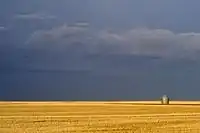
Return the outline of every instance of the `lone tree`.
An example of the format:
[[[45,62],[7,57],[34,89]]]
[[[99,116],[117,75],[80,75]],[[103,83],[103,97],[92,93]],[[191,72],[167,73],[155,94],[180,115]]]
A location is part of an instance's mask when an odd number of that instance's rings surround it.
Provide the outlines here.
[[[161,104],[166,105],[170,104],[169,103],[169,97],[166,95],[164,95],[161,99]]]

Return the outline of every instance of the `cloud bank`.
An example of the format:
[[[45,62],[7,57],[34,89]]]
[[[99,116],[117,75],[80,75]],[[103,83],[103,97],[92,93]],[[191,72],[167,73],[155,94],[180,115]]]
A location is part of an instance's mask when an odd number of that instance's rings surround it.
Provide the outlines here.
[[[47,30],[35,31],[26,42],[26,47],[33,49],[40,49],[54,51],[58,50],[59,51],[66,51],[70,49],[70,51],[80,51],[85,54],[106,54],[127,55],[156,56],[164,58],[184,58],[193,59],[197,58],[200,50],[200,33],[175,33],[172,31],[165,29],[134,28],[129,30],[123,31],[96,30],[90,29],[87,23],[87,26],[80,24],[74,25],[64,25],[53,28],[51,30]]]

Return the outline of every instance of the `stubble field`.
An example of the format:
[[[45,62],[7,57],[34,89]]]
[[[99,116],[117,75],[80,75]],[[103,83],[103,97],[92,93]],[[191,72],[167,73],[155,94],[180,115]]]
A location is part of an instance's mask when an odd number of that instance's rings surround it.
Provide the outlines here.
[[[139,102],[0,102],[0,133],[85,133],[152,133],[200,133],[200,102],[171,102],[170,105],[160,105],[158,101],[152,102],[141,101]]]

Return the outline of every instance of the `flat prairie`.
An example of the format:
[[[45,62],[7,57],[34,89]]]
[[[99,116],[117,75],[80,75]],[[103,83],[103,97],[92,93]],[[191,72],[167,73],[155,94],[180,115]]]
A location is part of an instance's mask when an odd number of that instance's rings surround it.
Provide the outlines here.
[[[153,133],[200,133],[200,101],[171,101],[169,105],[161,105],[159,101],[110,101],[92,102],[90,101],[62,102],[13,102],[0,102],[0,133],[85,133]]]

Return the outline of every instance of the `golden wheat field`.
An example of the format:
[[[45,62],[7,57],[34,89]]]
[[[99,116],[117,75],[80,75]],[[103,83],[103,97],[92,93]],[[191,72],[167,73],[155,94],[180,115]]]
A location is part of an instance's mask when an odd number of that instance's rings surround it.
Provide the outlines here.
[[[200,133],[200,102],[182,102],[178,101],[174,102],[170,102],[170,105],[160,105],[159,101],[151,102],[141,101],[139,102],[0,102],[0,133],[85,133],[152,133]]]

